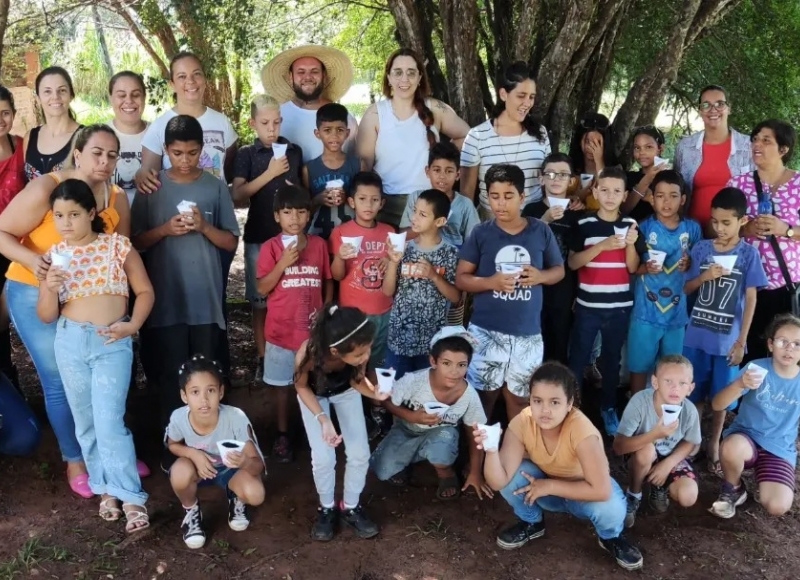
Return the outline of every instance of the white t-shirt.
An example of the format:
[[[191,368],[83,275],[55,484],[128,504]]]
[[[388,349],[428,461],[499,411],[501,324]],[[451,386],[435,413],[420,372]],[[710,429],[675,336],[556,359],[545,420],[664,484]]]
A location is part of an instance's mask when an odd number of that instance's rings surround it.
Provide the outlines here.
[[[550,140],[544,131],[542,142],[525,132],[518,136],[499,136],[495,131],[490,119],[483,123],[470,129],[463,144],[461,154],[461,167],[479,167],[479,198],[482,206],[490,211],[484,178],[487,171],[493,164],[516,164],[525,173],[525,198],[524,205],[540,200],[542,196],[539,178],[543,161],[551,152]]]
[[[313,134],[316,127],[316,110],[299,108],[292,100],[281,105],[282,122],[280,135],[295,144],[301,147],[303,154],[303,162],[305,163],[322,155],[323,151],[322,142]],[[354,150],[356,137],[358,129],[358,123],[353,115],[348,114],[348,127],[351,133],[344,145],[345,153]]]
[[[200,160],[199,166],[219,178],[227,185],[228,181],[224,171],[224,165],[226,150],[234,144],[238,137],[234,128],[227,116],[217,111],[207,107],[205,113],[197,118],[204,132],[204,145]],[[164,139],[166,124],[178,114],[171,108],[157,118],[148,128],[142,140],[142,145],[154,153],[162,155],[162,169],[169,169],[171,164],[164,145]]]
[[[132,205],[136,190],[134,179],[136,172],[141,168],[142,148],[142,140],[148,128],[147,124],[142,132],[135,134],[129,134],[121,132],[115,125],[112,119],[110,125],[116,134],[120,142],[119,158],[117,162],[115,172],[113,178],[113,182],[125,191],[130,205]]]

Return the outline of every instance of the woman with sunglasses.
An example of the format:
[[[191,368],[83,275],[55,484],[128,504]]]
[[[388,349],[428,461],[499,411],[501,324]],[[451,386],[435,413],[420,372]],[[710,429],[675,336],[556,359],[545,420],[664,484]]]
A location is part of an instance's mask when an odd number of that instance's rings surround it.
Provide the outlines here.
[[[704,127],[702,131],[685,137],[678,143],[675,156],[675,168],[682,176],[687,186],[688,197],[687,201],[688,215],[699,222],[709,238],[714,237],[713,231],[710,226],[711,200],[726,184],[731,177],[751,171],[753,167],[750,152],[749,137],[728,127],[728,117],[731,110],[725,90],[721,86],[711,85],[701,89],[698,108]]]
[[[793,127],[786,122],[770,119],[756,125],[750,135],[752,158],[756,169],[732,178],[727,184],[745,191],[748,204],[747,216],[749,220],[744,227],[744,233],[748,242],[758,249],[768,281],[768,287],[758,291],[756,306],[747,342],[747,351],[744,362],[769,356],[764,339],[764,331],[775,316],[792,310],[791,298],[794,284],[800,283],[800,173],[787,168],[785,164],[792,158],[796,140],[796,133]],[[790,280],[785,279],[783,261]]]
[[[590,112],[583,115],[573,131],[569,154],[573,161],[575,171],[580,177],[580,182],[578,196],[586,205],[588,210],[595,211],[599,208],[599,204],[590,193],[598,175],[606,167],[618,165],[618,160],[614,153],[611,135],[612,131],[608,117],[602,114]]]

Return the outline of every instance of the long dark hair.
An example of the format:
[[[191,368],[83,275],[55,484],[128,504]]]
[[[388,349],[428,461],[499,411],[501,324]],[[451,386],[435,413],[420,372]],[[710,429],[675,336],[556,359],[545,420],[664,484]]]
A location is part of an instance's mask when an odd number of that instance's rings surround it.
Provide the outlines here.
[[[38,97],[40,85],[43,79],[48,76],[61,76],[66,81],[69,91],[71,100],[75,98],[75,92],[73,82],[70,75],[67,70],[59,66],[52,66],[44,69],[38,74],[35,80],[35,92]],[[76,119],[76,115],[70,106],[67,111],[69,116],[74,122]],[[42,108],[42,118],[44,118],[44,113]]]
[[[505,109],[506,103],[500,99],[499,92],[502,87],[508,94],[512,91],[521,83],[530,80],[537,84],[536,79],[529,67],[524,61],[515,61],[506,68],[502,77],[498,79],[497,86],[497,98],[489,120],[493,123]],[[547,137],[547,132],[545,127],[541,121],[533,115],[533,109],[532,107],[522,122],[524,130],[534,138],[543,143]]]
[[[425,99],[429,97],[431,93],[430,86],[425,67],[424,62],[415,51],[409,48],[400,48],[392,53],[388,59],[385,65],[384,75],[382,89],[383,95],[387,98],[391,98],[392,94],[389,78],[394,60],[401,56],[406,56],[412,58],[415,62],[420,75],[420,80],[414,94],[413,102],[419,117],[425,126],[427,138],[430,148],[437,142],[436,136],[432,130],[434,123],[434,116],[432,112],[425,102]]]
[[[90,186],[82,180],[76,179],[66,179],[58,185],[50,194],[49,201],[51,209],[52,209],[56,200],[72,201],[88,212],[95,211],[95,215],[91,223],[91,228],[94,233],[103,233],[105,230],[105,222],[99,214],[94,194]]]
[[[310,332],[310,336],[303,359],[298,368],[303,368],[311,364],[310,374],[314,374],[314,386],[319,391],[324,389],[325,377],[324,364],[330,357],[330,349],[334,348],[341,354],[348,354],[358,347],[372,343],[375,335],[375,325],[357,308],[330,305],[323,308],[317,315]],[[353,380],[358,381],[363,379],[365,371],[364,367],[354,370]]]
[[[605,167],[619,165],[619,161],[613,150],[613,130],[607,117],[599,113],[585,113],[574,128],[572,140],[570,145],[569,154],[573,161],[576,173],[582,173],[585,169],[585,157],[582,148],[582,142],[583,138],[587,133],[595,131],[599,133],[603,136],[603,159]]]
[[[0,85],[0,101],[5,101],[9,103],[12,113],[16,113],[15,103],[13,95],[10,90],[1,84]]]

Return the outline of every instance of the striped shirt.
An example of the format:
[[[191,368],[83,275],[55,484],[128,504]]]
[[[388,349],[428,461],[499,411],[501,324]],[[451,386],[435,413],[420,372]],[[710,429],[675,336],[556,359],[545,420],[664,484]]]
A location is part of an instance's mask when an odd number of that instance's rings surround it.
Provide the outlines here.
[[[577,303],[590,308],[624,308],[633,306],[633,294],[631,290],[631,277],[626,264],[626,247],[602,252],[590,262],[578,270],[578,284]],[[601,242],[610,236],[615,235],[615,228],[628,228],[637,223],[631,217],[621,217],[615,223],[601,220],[594,212],[581,219],[575,224],[571,237],[570,249],[574,252],[584,251]],[[634,247],[641,256],[647,250],[643,237],[639,236]]]
[[[482,207],[491,213],[484,178],[488,169],[495,164],[515,164],[525,173],[525,198],[524,205],[540,200],[542,196],[539,177],[543,161],[552,151],[546,131],[542,132],[541,138],[536,138],[525,132],[517,136],[499,136],[495,131],[491,119],[469,130],[462,147],[461,167],[478,167],[479,197]]]

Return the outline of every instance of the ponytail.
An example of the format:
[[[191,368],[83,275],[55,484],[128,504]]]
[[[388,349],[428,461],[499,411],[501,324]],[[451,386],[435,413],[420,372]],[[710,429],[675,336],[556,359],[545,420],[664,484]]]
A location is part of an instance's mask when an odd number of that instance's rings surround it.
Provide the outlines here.
[[[425,100],[420,94],[419,88],[414,94],[414,105],[417,111],[419,117],[425,126],[427,140],[430,148],[434,146],[437,142],[436,136],[432,129],[434,122],[434,116],[430,108],[426,105]]]
[[[505,109],[507,104],[499,97],[499,91],[502,87],[508,94],[512,91],[522,82],[530,80],[537,84],[536,78],[530,70],[527,64],[523,61],[517,61],[510,64],[505,70],[502,77],[498,81],[497,85],[498,95],[490,116],[490,122],[494,122]],[[544,142],[547,138],[547,131],[541,120],[536,117],[533,113],[532,107],[523,120],[522,125],[526,133],[540,142]]]

